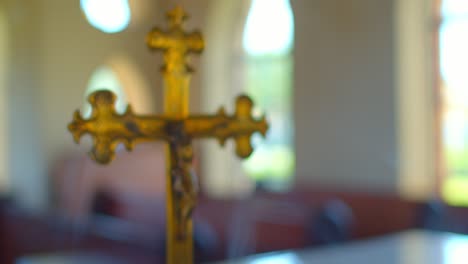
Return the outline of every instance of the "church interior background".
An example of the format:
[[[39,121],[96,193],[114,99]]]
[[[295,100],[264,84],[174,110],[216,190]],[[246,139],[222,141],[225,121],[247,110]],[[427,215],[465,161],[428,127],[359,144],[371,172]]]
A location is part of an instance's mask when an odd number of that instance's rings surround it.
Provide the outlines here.
[[[206,42],[204,53],[191,59],[195,70],[191,84],[190,112],[214,113],[221,104],[231,113],[233,107],[232,98],[243,92],[252,96],[257,106],[255,115],[267,114],[271,127],[266,139],[252,138],[257,151],[245,162],[232,155],[233,144],[221,149],[215,141],[196,142],[194,163],[202,191],[194,214],[196,260],[203,263],[286,249],[311,248],[375,237],[415,228],[447,231],[468,234],[468,182],[467,178],[468,124],[465,75],[468,37],[468,4],[463,0],[196,0],[83,0],[79,1],[43,0],[26,1],[2,0],[0,4],[0,191],[3,197],[0,210],[0,263],[12,263],[24,257],[65,252],[99,252],[135,263],[156,263],[164,258],[165,211],[164,150],[161,143],[141,144],[132,153],[119,148],[115,162],[108,166],[97,165],[85,155],[92,142],[89,137],[78,147],[66,129],[74,110],[80,107],[83,115],[89,115],[91,109],[84,98],[94,91],[105,87],[118,95],[117,111],[123,111],[129,102],[139,115],[162,111],[161,56],[149,52],[144,43],[145,34],[155,25],[165,25],[165,12],[179,3],[191,15],[186,27],[202,31]]]

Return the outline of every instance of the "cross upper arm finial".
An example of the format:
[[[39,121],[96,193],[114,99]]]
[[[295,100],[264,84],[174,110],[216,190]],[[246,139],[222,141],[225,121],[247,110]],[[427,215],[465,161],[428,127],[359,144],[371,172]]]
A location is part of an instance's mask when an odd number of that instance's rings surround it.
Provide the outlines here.
[[[165,31],[155,27],[147,36],[147,44],[150,49],[159,50],[163,51],[165,64],[163,66],[162,70],[166,73],[175,73],[175,74],[191,72],[192,70],[187,61],[187,53],[201,53],[204,48],[204,41],[201,33],[197,31],[188,33],[182,28],[184,20],[189,17],[184,10],[179,6],[167,13],[167,17],[169,24],[169,29]]]
[[[184,10],[180,5],[178,5],[172,10],[167,12],[166,15],[167,18],[170,24],[170,26],[171,28],[176,27],[181,27],[183,23],[188,17],[187,13]]]

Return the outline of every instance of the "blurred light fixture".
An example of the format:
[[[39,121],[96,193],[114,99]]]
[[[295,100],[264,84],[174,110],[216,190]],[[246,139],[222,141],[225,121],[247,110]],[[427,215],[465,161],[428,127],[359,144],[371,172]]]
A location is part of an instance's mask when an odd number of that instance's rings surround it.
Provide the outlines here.
[[[127,28],[130,22],[131,18],[130,6],[129,5],[128,0],[81,0],[80,3],[83,11],[89,23],[94,27],[106,33],[116,33],[122,31]]]
[[[292,49],[294,32],[294,19],[292,9],[289,0],[253,0],[246,22],[243,40],[243,48],[251,55],[280,54],[288,53]]]

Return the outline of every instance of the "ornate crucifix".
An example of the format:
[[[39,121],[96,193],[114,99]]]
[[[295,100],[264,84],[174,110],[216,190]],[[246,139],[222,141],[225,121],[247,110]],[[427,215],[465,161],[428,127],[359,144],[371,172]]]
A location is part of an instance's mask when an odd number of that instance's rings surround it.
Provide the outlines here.
[[[155,28],[147,35],[147,44],[152,49],[161,50],[164,55],[164,64],[161,71],[164,79],[164,115],[137,116],[129,105],[124,114],[118,114],[113,107],[117,97],[109,91],[97,91],[90,95],[88,99],[93,108],[92,114],[89,119],[83,119],[79,111],[75,112],[73,121],[67,126],[78,144],[82,135],[88,133],[93,137],[93,147],[90,154],[95,161],[102,164],[106,164],[112,161],[118,144],[123,143],[130,152],[136,143],[160,140],[167,142],[167,161],[166,172],[167,194],[167,263],[182,264],[189,264],[193,262],[193,253],[192,222],[191,215],[196,203],[197,187],[195,176],[192,171],[192,163],[193,155],[192,140],[196,138],[216,138],[222,146],[228,138],[234,138],[236,145],[236,152],[239,157],[244,158],[248,157],[253,151],[250,141],[252,133],[259,132],[264,136],[268,128],[265,118],[257,120],[252,117],[251,113],[253,105],[251,99],[244,95],[238,97],[236,101],[236,109],[234,115],[227,115],[222,107],[216,115],[189,115],[188,110],[190,77],[192,70],[187,63],[187,54],[192,53],[200,53],[204,47],[204,42],[200,32],[186,33],[181,26],[187,15],[181,7],[177,7],[166,14],[170,25],[166,32]]]

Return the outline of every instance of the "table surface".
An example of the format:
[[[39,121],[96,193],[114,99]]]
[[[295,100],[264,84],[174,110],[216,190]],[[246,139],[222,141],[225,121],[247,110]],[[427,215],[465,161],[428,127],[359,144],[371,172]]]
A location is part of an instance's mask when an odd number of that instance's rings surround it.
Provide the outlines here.
[[[14,264],[127,264],[129,263],[117,258],[99,254],[83,253],[75,253],[77,254],[69,253],[70,254],[64,253],[62,254],[57,253],[53,254],[48,254],[32,256],[27,257],[23,257],[17,260]]]
[[[297,250],[263,254],[253,256],[238,260],[218,262],[217,264],[316,264],[348,264],[352,263],[367,264],[365,263],[373,264],[377,263],[382,264],[468,264],[468,236],[449,233],[436,232],[416,230],[412,230],[367,240],[320,248],[305,250]]]

